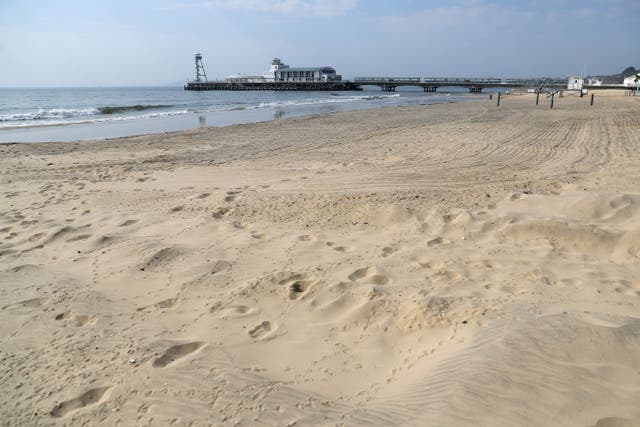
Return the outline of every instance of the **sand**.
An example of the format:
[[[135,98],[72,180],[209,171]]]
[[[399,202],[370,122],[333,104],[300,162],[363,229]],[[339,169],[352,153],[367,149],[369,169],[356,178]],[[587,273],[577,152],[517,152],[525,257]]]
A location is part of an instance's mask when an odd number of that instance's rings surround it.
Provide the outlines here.
[[[640,100],[614,92],[596,92],[595,106],[575,96],[558,98],[552,111],[544,97],[536,108],[534,95],[505,95],[499,108],[491,101],[381,109],[102,141],[0,145],[0,353],[0,417],[3,425],[162,425],[525,426],[628,426],[640,424]]]

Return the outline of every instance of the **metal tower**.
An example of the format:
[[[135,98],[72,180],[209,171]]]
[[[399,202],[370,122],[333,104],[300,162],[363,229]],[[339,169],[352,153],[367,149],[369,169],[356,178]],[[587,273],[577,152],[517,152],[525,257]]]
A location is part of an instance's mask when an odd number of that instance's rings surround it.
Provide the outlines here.
[[[207,80],[206,74],[202,61],[202,56],[200,53],[196,53],[195,56],[196,79],[195,81],[198,82],[206,82]]]
[[[543,78],[539,83],[536,89],[536,93],[544,93],[549,94],[554,92],[554,90],[552,87],[552,79],[548,78]]]

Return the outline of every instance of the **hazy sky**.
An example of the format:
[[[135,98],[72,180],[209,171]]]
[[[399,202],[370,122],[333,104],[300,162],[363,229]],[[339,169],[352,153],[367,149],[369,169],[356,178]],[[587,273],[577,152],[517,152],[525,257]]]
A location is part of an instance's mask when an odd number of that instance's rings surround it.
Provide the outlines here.
[[[202,52],[208,78],[222,78],[232,73],[259,74],[266,70],[272,58],[276,56],[293,66],[332,65],[345,77],[368,75],[423,76],[492,76],[496,77],[565,76],[582,72],[586,64],[588,74],[615,74],[627,66],[640,66],[640,0],[493,0],[429,1],[425,0],[103,0],[0,0],[0,86],[150,85],[180,82],[193,77],[193,53]]]

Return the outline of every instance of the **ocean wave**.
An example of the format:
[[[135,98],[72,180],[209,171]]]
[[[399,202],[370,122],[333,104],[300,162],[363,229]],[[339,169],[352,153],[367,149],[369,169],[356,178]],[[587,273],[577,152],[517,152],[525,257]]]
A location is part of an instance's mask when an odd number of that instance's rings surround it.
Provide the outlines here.
[[[9,113],[0,115],[0,123],[13,122],[42,121],[47,120],[59,120],[96,115],[111,115],[130,112],[136,112],[157,109],[164,109],[174,107],[171,105],[147,105],[137,104],[139,105],[117,106],[91,107],[83,108],[60,108],[44,109],[40,108],[32,111]]]
[[[255,106],[247,107],[247,109],[278,107],[303,106],[310,105],[317,105],[343,103],[361,101],[377,100],[400,97],[399,93],[390,95],[382,95],[344,96],[322,99],[312,99],[289,101],[281,101],[263,102]]]
[[[339,97],[343,99],[354,100],[372,100],[383,99],[394,98],[401,97],[399,93],[392,94],[370,95],[350,95],[346,96],[335,93],[330,94],[335,97]]]
[[[39,109],[35,111],[13,113],[0,115],[0,122],[19,122],[37,120],[65,119],[67,118],[81,116],[88,116],[98,114],[98,109],[94,108],[74,109],[54,108],[56,109]]]
[[[104,118],[92,118],[73,120],[42,120],[26,122],[10,122],[0,123],[0,129],[21,128],[34,127],[53,126],[96,123],[109,122],[128,121],[149,118],[166,117],[190,114],[194,111],[186,110],[174,110],[176,111],[159,112],[128,116],[119,116]]]
[[[128,112],[135,111],[143,111],[153,109],[161,109],[170,108],[174,105],[149,105],[135,104],[137,105],[119,106],[110,106],[100,107],[96,110],[101,114],[112,114]]]
[[[275,108],[290,108],[339,104],[344,103],[370,102],[400,97],[400,94],[364,94],[360,95],[346,94],[330,94],[334,96],[323,98],[306,98],[291,100],[266,101],[247,104],[238,104],[211,106],[202,105],[196,106],[156,104],[158,105],[145,104],[104,106],[74,109],[70,108],[40,109],[28,112],[19,112],[0,115],[0,129],[81,124],[124,121],[191,114],[221,113],[248,110],[253,110]],[[162,109],[170,111],[148,111]]]

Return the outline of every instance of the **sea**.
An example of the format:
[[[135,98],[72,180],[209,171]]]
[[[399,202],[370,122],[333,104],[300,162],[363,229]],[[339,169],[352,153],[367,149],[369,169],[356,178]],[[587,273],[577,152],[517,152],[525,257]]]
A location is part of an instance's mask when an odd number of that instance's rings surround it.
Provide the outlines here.
[[[483,96],[468,93],[463,89],[452,88],[448,91],[426,93],[418,88],[400,88],[395,92],[383,92],[378,88],[373,87],[368,90],[331,92],[283,91],[185,91],[182,86],[170,87],[48,88],[0,88],[0,143],[66,141],[103,139],[145,134],[154,134],[210,126],[221,126],[277,120],[292,117],[327,114],[344,111],[467,101],[477,99]]]

